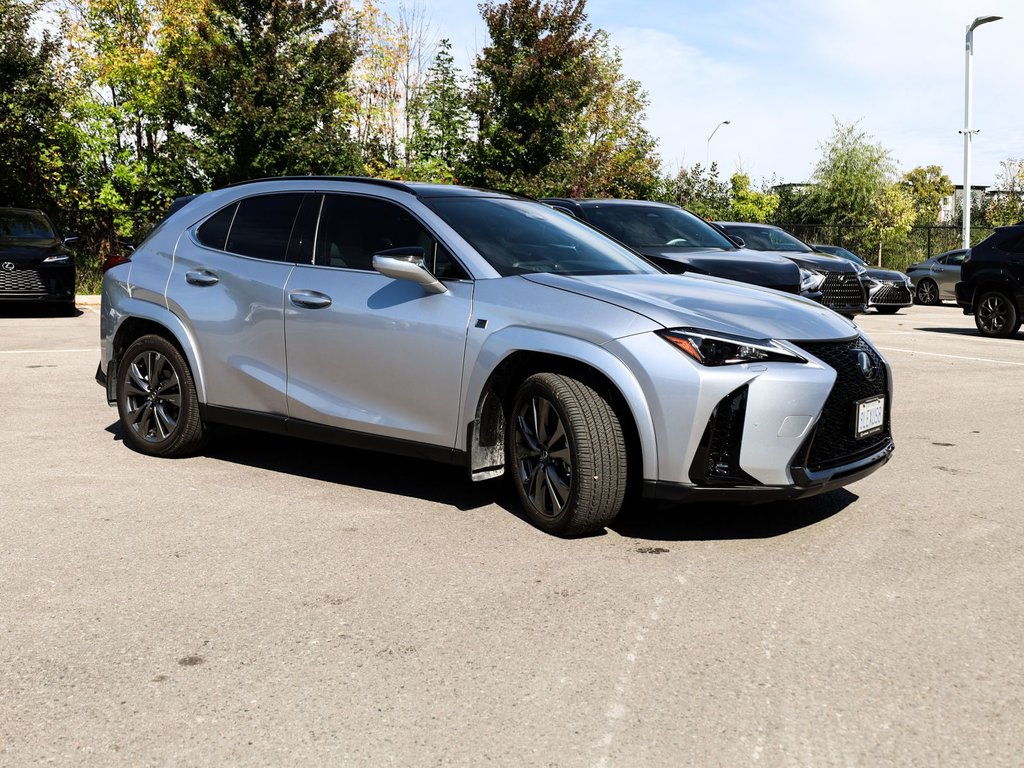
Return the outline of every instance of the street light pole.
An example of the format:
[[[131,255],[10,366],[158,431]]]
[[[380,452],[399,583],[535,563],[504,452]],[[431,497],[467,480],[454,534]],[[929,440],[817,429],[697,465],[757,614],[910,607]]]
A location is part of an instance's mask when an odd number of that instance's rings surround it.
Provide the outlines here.
[[[966,249],[970,247],[970,222],[973,199],[971,187],[971,149],[973,136],[978,130],[971,128],[972,118],[972,79],[973,33],[975,28],[983,24],[1000,20],[1001,16],[979,16],[967,27],[965,42],[965,109],[964,128],[961,132],[964,137],[964,174],[962,207],[963,215],[962,248]]]
[[[710,142],[712,138],[720,127],[731,124],[731,120],[724,120],[718,124],[708,137],[707,139],[706,154],[706,166],[710,168]]]

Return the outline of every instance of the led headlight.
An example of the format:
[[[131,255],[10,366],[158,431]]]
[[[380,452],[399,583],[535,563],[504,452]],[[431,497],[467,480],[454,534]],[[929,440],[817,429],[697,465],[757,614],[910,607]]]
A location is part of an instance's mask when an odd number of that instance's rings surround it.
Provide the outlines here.
[[[700,364],[706,366],[718,366],[747,363],[766,362],[780,362],[803,363],[807,360],[769,339],[751,339],[727,334],[706,332],[694,329],[685,328],[662,331],[658,334],[679,350]]]
[[[67,263],[70,259],[69,255],[65,254],[58,254],[46,257],[43,261],[43,263]]]
[[[817,291],[821,286],[825,280],[825,276],[815,271],[802,267],[801,266],[800,271],[801,282],[800,289],[802,293]]]

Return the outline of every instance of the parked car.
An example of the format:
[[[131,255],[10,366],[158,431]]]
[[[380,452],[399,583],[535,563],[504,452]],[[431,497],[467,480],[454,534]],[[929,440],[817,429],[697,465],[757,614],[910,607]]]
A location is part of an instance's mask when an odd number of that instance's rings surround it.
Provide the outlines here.
[[[896,270],[887,270],[873,267],[852,251],[839,246],[823,244],[812,244],[812,248],[817,251],[840,257],[864,268],[868,279],[868,306],[875,308],[880,314],[895,314],[902,308],[910,307],[913,303],[913,289],[909,276]]]
[[[789,259],[754,253],[738,247],[726,236],[702,219],[677,206],[664,203],[638,200],[546,198],[541,201],[567,212],[588,223],[636,251],[666,271],[672,273],[698,273],[745,282],[791,293],[800,293],[801,279],[800,268]],[[817,293],[809,298],[819,298],[821,293]]]
[[[995,232],[980,243],[972,247],[962,265],[962,281],[955,286],[956,301],[966,314],[974,314],[977,329],[983,336],[1003,338],[1015,335],[1021,326],[1024,303],[1024,221],[1016,225],[997,228]]]
[[[75,292],[76,274],[74,257],[67,246],[78,238],[74,235],[60,237],[51,221],[41,210],[0,207],[0,301],[50,305],[70,311],[75,309]]]
[[[924,305],[938,305],[944,300],[956,300],[955,286],[961,280],[961,268],[969,253],[969,249],[953,249],[907,267],[907,274],[910,278],[915,291],[914,295],[917,302]]]
[[[354,178],[302,178],[252,181],[201,195],[162,221],[129,257],[105,271],[101,299],[99,380],[118,413],[125,444],[147,455],[173,457],[200,451],[208,424],[223,423],[458,464],[476,481],[509,473],[529,520],[545,531],[566,536],[600,529],[616,517],[630,482],[651,498],[758,502],[809,496],[848,484],[880,468],[893,453],[891,371],[885,359],[851,321],[801,297],[704,276],[668,275],[594,229],[539,202],[507,194],[449,186]]]
[[[765,224],[733,222],[715,222],[730,236],[736,238],[745,248],[781,255],[794,261],[807,273],[806,282],[808,288],[814,287],[822,293],[821,303],[836,311],[850,317],[863,313],[867,310],[868,290],[868,279],[864,269],[842,258],[818,252],[802,241],[779,227]]]

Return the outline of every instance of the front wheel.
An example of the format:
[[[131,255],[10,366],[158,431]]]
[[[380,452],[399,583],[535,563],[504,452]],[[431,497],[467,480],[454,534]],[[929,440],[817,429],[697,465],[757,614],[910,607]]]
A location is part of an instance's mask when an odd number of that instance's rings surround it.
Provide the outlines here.
[[[998,291],[989,291],[982,295],[975,308],[975,318],[976,326],[982,336],[998,338],[1006,338],[1014,335],[1020,327],[1021,321],[1018,310],[1014,302],[1006,295]]]
[[[117,404],[125,439],[130,446],[145,454],[166,457],[180,457],[197,451],[204,442],[204,430],[200,416],[197,395],[189,366],[180,351],[162,336],[146,335],[133,342],[122,355],[117,372]]]
[[[924,278],[918,284],[916,290],[916,298],[919,304],[926,305],[936,305],[940,303],[939,290],[937,284],[929,278]]]
[[[623,503],[627,478],[627,460],[625,442],[620,422],[607,398],[585,383],[569,376],[541,372],[526,379],[517,391],[512,407],[508,440],[509,467],[521,502],[531,523],[549,533],[565,536],[579,535],[602,529],[616,517]]]

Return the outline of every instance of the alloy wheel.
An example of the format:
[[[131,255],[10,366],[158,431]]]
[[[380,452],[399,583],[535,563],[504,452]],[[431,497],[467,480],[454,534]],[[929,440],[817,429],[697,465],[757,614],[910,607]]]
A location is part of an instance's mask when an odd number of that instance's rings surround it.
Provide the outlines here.
[[[928,279],[920,283],[917,288],[918,300],[921,304],[930,305],[938,302],[938,289],[936,284]]]
[[[538,513],[546,517],[555,517],[560,514],[568,501],[572,490],[572,453],[565,427],[557,411],[551,402],[540,396],[532,396],[522,402],[516,416],[516,458],[519,482],[525,495]]]
[[[138,437],[150,443],[158,443],[166,440],[174,433],[181,411],[181,383],[178,375],[170,361],[158,351],[147,349],[135,357],[127,368],[128,374],[124,382],[128,424]]]
[[[1009,322],[1010,308],[1005,298],[997,294],[990,294],[983,298],[976,311],[978,326],[989,335],[999,335]]]

